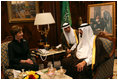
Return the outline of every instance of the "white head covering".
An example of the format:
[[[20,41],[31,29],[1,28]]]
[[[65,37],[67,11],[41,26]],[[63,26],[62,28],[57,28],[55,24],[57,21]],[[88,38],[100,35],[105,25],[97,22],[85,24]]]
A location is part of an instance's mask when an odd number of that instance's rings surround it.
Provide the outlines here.
[[[92,30],[90,26],[89,25],[86,24],[88,23],[85,23],[80,26],[83,26],[87,25],[86,27],[78,28],[81,29],[83,32],[82,37],[80,42],[78,46],[77,47],[77,51],[76,55],[78,59],[87,58],[88,58],[88,56],[92,55],[92,51],[93,45],[94,35]]]
[[[69,23],[64,23],[62,27],[62,29],[66,28],[70,26]]]
[[[64,23],[63,26],[62,30],[63,30],[64,35],[66,39],[69,44],[73,44],[77,42],[76,41],[73,29],[71,27],[68,23]],[[69,33],[65,32],[64,28],[68,28],[66,27],[70,27],[70,32]]]

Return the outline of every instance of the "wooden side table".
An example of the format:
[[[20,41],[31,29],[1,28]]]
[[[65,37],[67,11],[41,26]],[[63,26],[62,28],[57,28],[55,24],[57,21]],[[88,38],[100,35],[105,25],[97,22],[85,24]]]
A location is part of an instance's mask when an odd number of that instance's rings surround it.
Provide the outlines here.
[[[53,66],[54,65],[54,61],[57,60],[58,60],[62,59],[65,54],[64,55],[65,51],[66,50],[57,50],[59,51],[55,50],[52,49],[48,51],[50,52],[46,55],[38,53],[35,54],[40,55],[36,57],[36,60],[37,64],[42,63],[44,64],[44,68],[47,68],[47,65],[49,61],[52,61]],[[45,57],[47,56],[47,59],[44,61],[41,60],[40,56]]]

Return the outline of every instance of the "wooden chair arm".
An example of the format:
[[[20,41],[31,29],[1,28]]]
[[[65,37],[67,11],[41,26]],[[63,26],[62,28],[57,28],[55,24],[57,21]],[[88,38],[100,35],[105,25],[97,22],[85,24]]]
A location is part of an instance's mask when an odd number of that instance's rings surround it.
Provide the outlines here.
[[[112,57],[115,51],[116,45],[116,38],[114,37],[112,38],[113,44],[113,48],[109,56]]]
[[[4,74],[3,69],[3,65],[1,63],[1,79],[4,79]]]

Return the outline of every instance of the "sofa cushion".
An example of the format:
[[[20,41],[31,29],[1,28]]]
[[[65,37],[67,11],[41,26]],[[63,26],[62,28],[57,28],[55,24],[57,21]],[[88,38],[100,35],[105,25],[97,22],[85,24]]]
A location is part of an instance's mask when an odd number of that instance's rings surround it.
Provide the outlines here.
[[[8,69],[6,70],[5,71],[5,78],[9,79],[13,79],[14,78],[13,69]]]
[[[1,44],[1,63],[3,67],[3,71],[4,69],[5,68],[9,66],[8,55],[8,44],[12,41],[8,41]]]
[[[100,38],[100,39],[102,42],[104,47],[108,54],[110,54],[112,50],[113,46],[112,48],[113,44],[113,42],[105,38]]]

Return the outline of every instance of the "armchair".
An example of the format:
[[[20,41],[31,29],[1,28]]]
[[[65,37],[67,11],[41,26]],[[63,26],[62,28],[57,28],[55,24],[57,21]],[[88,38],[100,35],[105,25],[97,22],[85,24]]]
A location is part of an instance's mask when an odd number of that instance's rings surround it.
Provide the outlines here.
[[[102,42],[105,49],[109,55],[110,57],[110,59],[103,63],[99,66],[97,68],[95,72],[93,73],[95,73],[93,77],[95,79],[103,79],[112,78],[113,74],[113,69],[114,61],[115,53],[114,55],[116,44],[116,38],[114,37],[109,37],[104,34],[105,33],[101,33],[97,36],[99,36]]]
[[[1,47],[1,78],[4,79],[13,79],[14,78],[13,71],[15,69],[8,69],[9,64],[8,53],[8,45],[12,40],[12,36],[8,36],[3,42],[2,40]],[[35,60],[32,55],[32,59],[35,63]]]
[[[13,80],[13,72],[12,74],[13,69],[7,69],[9,65],[8,57],[7,52],[8,54],[8,44],[12,41],[5,41],[7,42],[3,42],[1,45],[1,62],[2,72],[3,78],[12,78]]]

